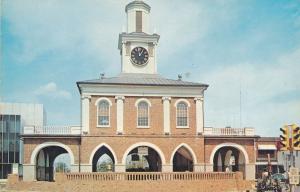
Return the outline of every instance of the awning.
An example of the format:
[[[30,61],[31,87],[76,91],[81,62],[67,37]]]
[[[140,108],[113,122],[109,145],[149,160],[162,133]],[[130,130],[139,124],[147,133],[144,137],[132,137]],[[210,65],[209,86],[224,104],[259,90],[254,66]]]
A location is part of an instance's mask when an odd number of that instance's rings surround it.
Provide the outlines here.
[[[258,150],[277,150],[276,146],[271,144],[269,145],[258,145]]]

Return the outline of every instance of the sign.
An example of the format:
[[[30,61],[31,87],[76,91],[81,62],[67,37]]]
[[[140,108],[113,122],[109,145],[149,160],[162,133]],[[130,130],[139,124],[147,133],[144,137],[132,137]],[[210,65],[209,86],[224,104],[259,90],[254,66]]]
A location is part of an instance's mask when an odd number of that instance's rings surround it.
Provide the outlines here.
[[[141,155],[147,156],[148,154],[148,147],[138,147],[138,154]]]
[[[299,184],[299,169],[294,167],[291,167],[289,173],[289,183],[295,185]]]

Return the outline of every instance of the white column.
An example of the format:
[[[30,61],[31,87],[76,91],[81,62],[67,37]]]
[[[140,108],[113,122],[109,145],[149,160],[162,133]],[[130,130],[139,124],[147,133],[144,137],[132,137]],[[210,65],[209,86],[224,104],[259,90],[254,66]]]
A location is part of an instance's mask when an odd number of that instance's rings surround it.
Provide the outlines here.
[[[79,172],[79,164],[71,164],[70,167],[70,172]]]
[[[196,101],[196,133],[199,134],[203,134],[204,127],[203,108],[203,97],[197,97],[193,99]]]
[[[19,164],[17,163],[13,163],[12,166],[13,164],[12,169],[12,174],[19,174]]]
[[[84,96],[84,94],[81,98],[81,114],[82,118],[81,116],[82,126],[82,134],[87,134],[89,131],[89,108],[90,100],[91,96]]]
[[[115,164],[115,172],[126,172],[126,165],[122,164]]]
[[[92,172],[92,165],[90,164],[81,164],[80,167],[80,171],[83,172]],[[71,171],[72,173],[72,170]]]
[[[171,164],[163,164],[162,167],[162,172],[173,172],[173,165]]]
[[[124,101],[125,97],[123,96],[116,96],[115,98],[117,101],[117,134],[123,134],[123,117],[124,105]]]
[[[162,97],[163,103],[163,109],[164,125],[164,133],[166,134],[170,134],[170,103],[171,97]]]
[[[246,164],[245,171],[245,176],[246,180],[254,180],[255,178],[255,163],[248,163],[250,164]]]
[[[31,164],[23,164],[23,181],[32,181],[36,180],[35,172],[36,168],[35,165]]]

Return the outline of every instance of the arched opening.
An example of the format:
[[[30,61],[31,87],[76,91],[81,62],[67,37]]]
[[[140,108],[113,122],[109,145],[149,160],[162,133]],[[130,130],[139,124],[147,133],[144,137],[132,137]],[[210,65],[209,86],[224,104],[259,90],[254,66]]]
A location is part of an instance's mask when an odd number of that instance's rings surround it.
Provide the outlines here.
[[[126,161],[126,172],[160,172],[162,168],[162,163],[161,158],[158,153],[158,152],[153,149],[153,148],[146,146],[138,146],[133,149],[127,154]]]
[[[189,150],[186,147],[182,146],[175,152],[175,153],[173,157],[173,171],[176,172],[183,172],[188,171],[192,172],[193,170],[193,157]]]
[[[112,153],[106,146],[102,146],[96,151],[93,157],[92,164],[92,171],[95,172],[113,172],[114,170],[115,161],[114,157]]]
[[[245,157],[243,153],[238,149],[234,147],[230,146],[226,146],[219,148],[215,153],[213,159],[213,170],[216,172],[233,172],[240,171],[244,173],[244,177],[245,175]]]
[[[39,150],[36,157],[36,179],[39,181],[53,181],[54,179],[54,174],[56,171],[59,172],[69,172],[71,166],[70,155],[67,150],[61,147],[57,146],[48,146]]]

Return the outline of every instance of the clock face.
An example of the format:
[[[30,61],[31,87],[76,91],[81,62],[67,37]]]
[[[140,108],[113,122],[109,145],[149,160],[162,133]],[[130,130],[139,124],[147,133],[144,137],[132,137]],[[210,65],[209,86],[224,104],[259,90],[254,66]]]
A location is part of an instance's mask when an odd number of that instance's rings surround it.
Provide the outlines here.
[[[134,64],[139,65],[141,66],[146,64],[148,62],[149,56],[148,52],[145,48],[141,47],[134,47],[136,48],[132,49],[131,54],[131,60]]]

